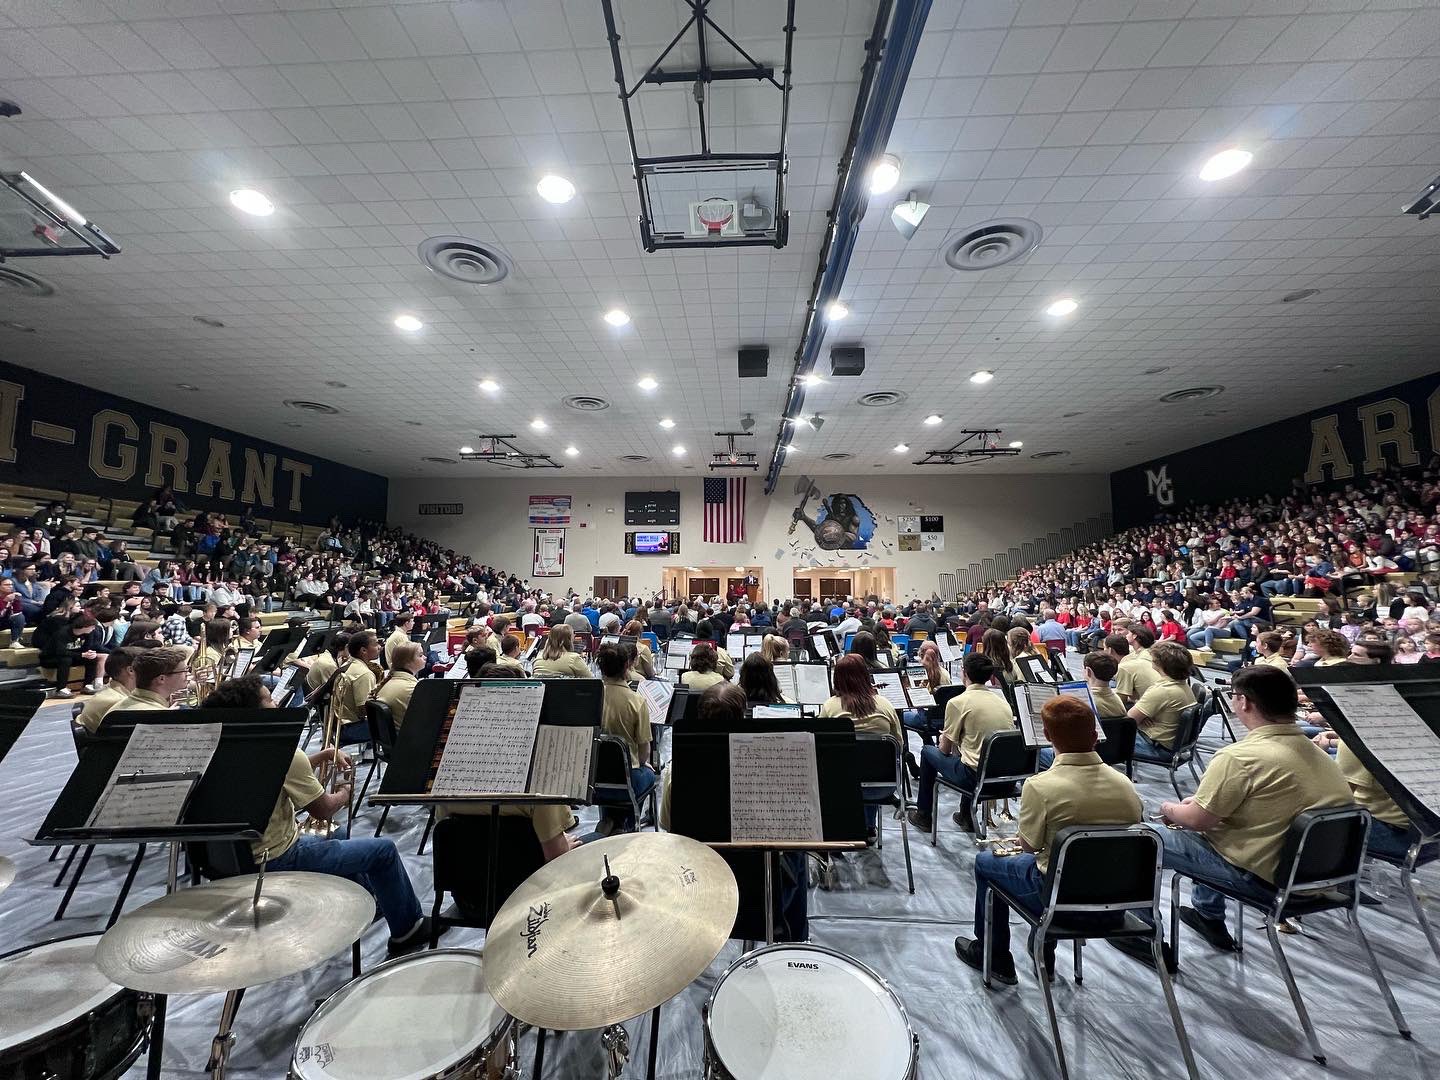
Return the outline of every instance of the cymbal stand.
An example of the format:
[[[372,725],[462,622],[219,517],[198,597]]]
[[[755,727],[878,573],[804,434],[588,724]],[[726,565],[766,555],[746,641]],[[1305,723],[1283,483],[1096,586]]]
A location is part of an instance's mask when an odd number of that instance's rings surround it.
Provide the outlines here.
[[[228,1066],[228,1059],[235,1042],[235,1036],[232,1029],[239,1006],[244,994],[244,988],[228,991],[223,1006],[218,1030],[212,1041],[212,1045],[206,1071],[212,1074],[216,1080],[224,1080]]]

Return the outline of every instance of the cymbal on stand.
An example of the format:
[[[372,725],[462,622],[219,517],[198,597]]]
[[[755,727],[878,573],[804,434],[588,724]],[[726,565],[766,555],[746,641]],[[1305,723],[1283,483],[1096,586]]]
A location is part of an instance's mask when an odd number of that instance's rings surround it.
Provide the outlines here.
[[[579,1030],[606,1027],[648,1012],[676,995],[704,971],[726,943],[738,910],[738,888],[731,868],[712,849],[688,838],[669,833],[637,832],[582,845],[541,868],[517,889],[498,912],[486,937],[486,988],[508,1014],[537,1027],[553,1030]]]

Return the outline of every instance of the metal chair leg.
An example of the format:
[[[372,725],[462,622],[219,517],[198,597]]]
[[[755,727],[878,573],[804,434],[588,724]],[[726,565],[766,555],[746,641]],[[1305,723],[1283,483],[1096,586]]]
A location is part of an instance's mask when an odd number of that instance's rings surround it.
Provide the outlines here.
[[[908,890],[912,896],[915,891],[915,886],[908,835],[908,815],[905,811],[902,801],[900,821],[900,825],[902,836],[902,846],[904,854],[907,874]]]
[[[1432,926],[1414,889],[1413,878],[1413,869],[1409,867],[1401,868],[1400,877],[1401,884],[1411,908],[1415,914],[1418,922],[1436,958],[1440,961],[1440,942]]]
[[[1076,938],[1072,941],[1074,969],[1074,980],[1077,986],[1083,984],[1082,952],[1083,952],[1084,939]]]
[[[72,845],[62,867],[53,884],[53,887],[59,887],[64,880],[71,867],[77,853],[80,849],[80,845]],[[57,846],[53,851],[57,852],[61,849]]]
[[[1282,947],[1276,927],[1276,921],[1273,913],[1266,913],[1265,929],[1279,969],[1311,1049],[1312,1058],[1322,1065],[1326,1064],[1326,1057],[1320,1044],[1303,999],[1300,994]]]
[[[61,849],[61,845],[57,845],[53,847],[47,860],[48,861],[52,862],[56,860]]]
[[[940,786],[938,779],[932,791],[931,818],[932,823],[931,830],[931,838],[932,846],[938,846],[939,798]]]
[[[1179,911],[1180,905],[1180,883],[1181,877],[1179,873],[1174,873],[1171,880],[1170,911],[1170,939],[1178,973],[1180,962],[1180,943],[1179,939],[1180,931]]]
[[[375,837],[379,837],[390,812],[391,807],[387,805],[383,809],[374,834]]]
[[[431,832],[435,821],[435,809],[432,807],[429,813],[427,824],[423,833],[421,842],[417,851],[417,855],[423,856]]]
[[[1163,991],[1190,1080],[1198,1080],[1199,1075],[1183,1020],[1169,975],[1164,964],[1161,936],[1158,930],[1152,939],[1152,953]]]
[[[992,983],[993,961],[993,913],[994,901],[992,896],[987,893],[983,921],[984,937],[982,943],[982,979],[984,986],[988,989],[993,989]]]
[[[119,894],[116,899],[106,925],[107,929],[113,926],[119,918],[126,900],[146,851],[146,844],[139,845]]]
[[[53,918],[57,921],[62,919],[94,851],[94,845],[86,845],[79,864],[65,892]]]
[[[1036,933],[1032,951],[1032,962],[1042,993],[1045,1007],[1051,1030],[1054,1051],[1061,1079],[1068,1080],[1068,1069],[1064,1053],[1058,1019],[1054,1007],[1050,983],[1045,974],[1044,953],[1045,941],[1042,935]]]
[[[1390,1012],[1400,1035],[1407,1040],[1411,1038],[1411,1032],[1364,932],[1357,914],[1353,908],[1346,911],[1347,918],[1364,953],[1371,971]]]
[[[1169,770],[1169,778],[1176,795],[1177,800],[1183,800],[1184,797],[1178,783],[1176,775],[1178,766],[1172,761]]]
[[[369,769],[356,800],[357,805],[362,803],[374,776],[379,763],[378,758],[372,757]]]

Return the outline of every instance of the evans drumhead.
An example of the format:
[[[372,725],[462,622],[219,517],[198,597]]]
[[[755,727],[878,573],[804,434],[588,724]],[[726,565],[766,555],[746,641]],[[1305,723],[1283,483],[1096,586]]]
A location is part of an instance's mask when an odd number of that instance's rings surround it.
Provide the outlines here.
[[[149,997],[113,984],[98,970],[93,959],[100,934],[84,934],[21,949],[0,957],[0,1080],[41,1080],[50,1076],[72,1080],[105,1080],[120,1075],[137,1059],[143,1047],[153,1013]]]
[[[911,1029],[903,1005],[882,978],[856,960],[832,950],[810,945],[775,945],[745,955],[723,975],[704,1010],[706,1080],[833,1080],[845,1076],[870,1080],[913,1080],[918,1057],[918,1038]]]
[[[295,1047],[290,1074],[291,1080],[444,1080],[484,1076],[485,1063],[503,1043],[508,1051],[511,1023],[484,988],[482,953],[468,950],[448,949],[423,952],[388,962],[355,979],[324,1001],[302,1028]]]

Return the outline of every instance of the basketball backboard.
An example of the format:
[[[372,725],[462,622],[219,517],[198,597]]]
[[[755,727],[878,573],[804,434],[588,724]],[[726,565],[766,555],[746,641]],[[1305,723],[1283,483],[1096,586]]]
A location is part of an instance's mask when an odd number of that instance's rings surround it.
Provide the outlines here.
[[[24,172],[16,173],[0,173],[0,259],[49,257],[71,255],[99,255],[105,258],[120,252],[119,246],[77,209],[47,187]]]

